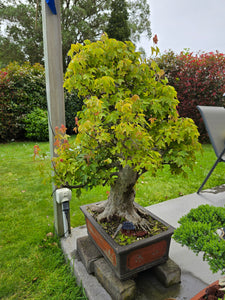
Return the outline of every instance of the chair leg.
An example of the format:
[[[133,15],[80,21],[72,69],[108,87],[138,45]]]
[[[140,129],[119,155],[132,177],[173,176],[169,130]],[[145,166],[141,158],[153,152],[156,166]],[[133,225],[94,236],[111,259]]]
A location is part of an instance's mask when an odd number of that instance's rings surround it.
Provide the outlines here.
[[[206,182],[214,170],[216,166],[219,162],[224,161],[222,158],[225,153],[225,147],[217,159],[212,168],[205,179],[200,187],[197,192],[197,194],[199,194]]]
[[[214,170],[217,165],[221,160],[220,156],[216,161],[206,177],[199,189],[198,188],[197,194],[199,194],[205,184]]]

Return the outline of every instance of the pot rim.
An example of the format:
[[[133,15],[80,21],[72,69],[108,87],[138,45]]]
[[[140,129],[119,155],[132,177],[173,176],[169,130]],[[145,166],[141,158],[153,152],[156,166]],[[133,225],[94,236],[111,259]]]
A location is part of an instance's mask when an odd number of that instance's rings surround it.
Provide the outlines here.
[[[84,213],[85,217],[95,224],[96,227],[103,237],[107,237],[107,240],[110,245],[111,246],[122,254],[123,253],[130,251],[135,246],[138,244],[140,248],[146,245],[146,243],[150,242],[159,241],[163,240],[165,237],[165,235],[170,236],[172,236],[173,233],[175,228],[157,216],[155,215],[145,208],[134,202],[135,206],[142,209],[149,215],[153,218],[160,222],[164,225],[168,227],[169,228],[165,231],[154,236],[153,236],[139,240],[136,241],[128,245],[120,245],[108,234],[106,232],[102,227],[87,210],[91,205],[96,204],[103,203],[107,201],[106,199],[105,201],[101,201],[89,204],[87,204],[80,206],[81,211]]]

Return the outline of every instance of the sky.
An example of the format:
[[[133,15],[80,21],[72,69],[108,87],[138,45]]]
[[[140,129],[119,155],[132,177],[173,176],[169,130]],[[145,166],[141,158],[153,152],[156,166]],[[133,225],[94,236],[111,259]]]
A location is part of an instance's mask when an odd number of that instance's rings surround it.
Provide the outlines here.
[[[150,5],[151,15],[150,20],[151,22],[152,38],[156,33],[158,37],[158,46],[161,53],[162,53],[170,49],[177,53],[179,53],[186,48],[189,48],[191,52],[196,52],[200,51],[209,52],[218,50],[220,52],[225,53],[225,0],[156,0],[148,0]],[[144,38],[142,38],[141,45],[146,51],[147,56],[150,55],[150,47],[153,43],[148,41]]]

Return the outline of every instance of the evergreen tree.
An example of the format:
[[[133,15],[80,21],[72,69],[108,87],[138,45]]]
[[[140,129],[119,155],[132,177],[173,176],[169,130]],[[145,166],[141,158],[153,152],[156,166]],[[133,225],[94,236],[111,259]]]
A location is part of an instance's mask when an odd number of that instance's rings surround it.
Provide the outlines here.
[[[120,41],[125,41],[129,40],[131,33],[131,32],[128,21],[128,17],[129,17],[127,9],[127,5],[125,0],[113,0],[111,6],[111,16],[110,16],[108,25],[106,31],[109,37],[110,38],[114,38]]]
[[[0,0],[0,57],[1,67],[6,66],[9,62],[17,60],[20,64],[28,60],[31,64],[38,63],[43,63],[43,45],[41,5],[41,0]],[[67,54],[72,43],[82,43],[87,39],[94,41],[99,39],[103,32],[105,32],[111,16],[111,5],[113,0],[60,0],[61,8],[62,40],[63,63],[65,71],[69,61]],[[127,0],[127,17],[129,18],[128,27],[131,32],[130,40],[134,42],[140,40],[140,35],[146,32],[150,39],[151,35],[149,18],[150,12],[147,0]]]

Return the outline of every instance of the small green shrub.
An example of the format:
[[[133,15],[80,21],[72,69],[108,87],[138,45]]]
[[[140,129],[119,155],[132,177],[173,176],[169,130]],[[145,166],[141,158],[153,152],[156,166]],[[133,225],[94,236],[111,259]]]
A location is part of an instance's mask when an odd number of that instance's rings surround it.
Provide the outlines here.
[[[216,207],[208,205],[201,205],[197,208],[193,209],[186,215],[182,217],[179,221],[181,225],[174,233],[173,238],[183,246],[186,245],[189,249],[193,250],[197,256],[199,252],[203,252],[203,260],[207,261],[213,273],[218,271],[222,271],[222,274],[225,274],[225,240],[219,237],[215,230],[225,227],[225,207]]]
[[[31,113],[27,114],[24,120],[26,133],[25,135],[27,139],[38,141],[47,141],[49,136],[48,129],[48,115],[46,110],[43,110],[37,107]]]

